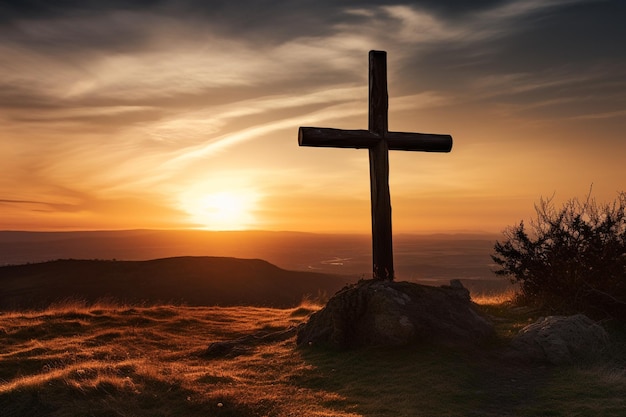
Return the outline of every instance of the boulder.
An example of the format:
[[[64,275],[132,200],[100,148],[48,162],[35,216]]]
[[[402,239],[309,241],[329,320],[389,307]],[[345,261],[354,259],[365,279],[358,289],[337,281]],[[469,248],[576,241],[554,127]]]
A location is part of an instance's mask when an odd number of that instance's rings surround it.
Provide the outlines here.
[[[533,361],[549,363],[554,365],[569,364],[577,361],[597,358],[605,352],[609,346],[609,336],[605,330],[586,316],[581,314],[570,316],[551,316],[539,318],[536,322],[525,327],[514,338],[511,343],[511,356]]]
[[[348,348],[364,346],[400,346],[414,343],[433,342],[473,343],[493,333],[492,325],[476,313],[473,309],[468,290],[457,280],[452,281],[450,286],[434,287],[414,283],[376,280],[364,280],[340,291],[331,298],[325,307],[312,315],[304,326],[297,332],[297,345],[325,345],[338,348]]]

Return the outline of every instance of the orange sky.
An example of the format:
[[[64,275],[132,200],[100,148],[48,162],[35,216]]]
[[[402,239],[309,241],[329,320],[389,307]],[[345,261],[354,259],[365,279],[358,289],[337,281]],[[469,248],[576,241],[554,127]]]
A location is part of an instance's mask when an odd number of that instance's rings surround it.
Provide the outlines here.
[[[9,0],[0,12],[0,230],[73,230],[163,228],[254,229],[370,233],[368,151],[364,150],[297,147],[298,126],[367,129],[367,55],[370,48],[388,52],[389,130],[452,134],[455,143],[451,154],[390,152],[390,179],[394,232],[498,231],[532,215],[535,201],[554,194],[556,201],[585,196],[593,183],[593,195],[600,201],[611,200],[626,187],[626,109],[626,59],[623,53],[625,3],[577,0],[448,2],[351,2],[349,8],[326,0],[296,6],[279,2],[262,6],[249,0],[237,3],[168,0],[148,6],[129,2],[67,2],[63,8],[26,7]]]

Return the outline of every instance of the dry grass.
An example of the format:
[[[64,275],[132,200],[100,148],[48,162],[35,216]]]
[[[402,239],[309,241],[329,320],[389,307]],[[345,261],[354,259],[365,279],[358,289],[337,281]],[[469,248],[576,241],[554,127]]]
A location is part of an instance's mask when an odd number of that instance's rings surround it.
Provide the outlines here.
[[[328,413],[326,407],[314,405],[337,400],[337,394],[316,390],[307,390],[293,385],[290,381],[311,369],[293,345],[293,340],[260,347],[251,354],[209,361],[201,356],[211,342],[231,339],[260,330],[283,329],[299,323],[317,306],[306,303],[297,308],[283,310],[263,308],[208,308],[169,306],[147,307],[115,306],[107,303],[88,307],[81,303],[67,303],[39,312],[14,312],[0,314],[0,362],[0,407],[3,416],[34,415],[88,415],[95,406],[101,414],[124,415],[201,415],[212,410],[220,415],[263,415],[265,410],[276,410],[277,415],[291,415],[294,410],[304,410],[311,415]]]
[[[452,416],[541,415],[540,410],[549,410],[551,415],[587,415],[580,410],[594,410],[594,415],[623,416],[626,381],[625,370],[610,363],[579,368],[554,369],[512,366],[498,359],[493,346],[486,346],[484,352],[463,352],[458,350],[426,347],[394,350],[370,349],[348,352],[296,348],[293,339],[257,345],[242,355],[209,359],[202,355],[211,342],[234,339],[258,331],[281,330],[300,323],[319,306],[309,302],[291,310],[247,307],[122,306],[107,302],[93,305],[77,302],[66,302],[44,311],[0,313],[0,415],[4,417],[25,416],[240,416]],[[486,307],[494,314],[502,310],[492,305]],[[517,316],[507,316],[501,320],[518,320]],[[592,387],[590,396],[585,396],[586,387]]]
[[[499,305],[513,301],[516,295],[515,289],[510,289],[506,291],[499,293],[471,293],[471,300],[477,304],[484,305]]]

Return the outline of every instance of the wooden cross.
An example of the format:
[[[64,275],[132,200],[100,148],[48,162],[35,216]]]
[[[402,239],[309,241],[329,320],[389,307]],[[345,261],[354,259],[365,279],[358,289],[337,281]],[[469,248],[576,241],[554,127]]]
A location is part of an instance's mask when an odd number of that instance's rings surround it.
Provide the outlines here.
[[[299,127],[298,142],[300,146],[351,148],[365,148],[369,150],[371,197],[373,265],[373,279],[394,280],[390,197],[388,177],[389,173],[388,150],[424,151],[429,152],[450,152],[452,147],[452,137],[448,135],[396,132],[388,132],[388,103],[386,57],[386,51],[369,51],[369,130],[344,130],[327,128]]]

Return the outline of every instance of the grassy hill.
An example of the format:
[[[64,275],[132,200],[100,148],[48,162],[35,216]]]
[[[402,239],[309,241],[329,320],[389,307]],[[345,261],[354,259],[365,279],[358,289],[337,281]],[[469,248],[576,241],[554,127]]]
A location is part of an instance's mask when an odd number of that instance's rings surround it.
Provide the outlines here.
[[[183,303],[191,306],[232,305],[291,307],[299,304],[305,296],[317,297],[321,294],[331,295],[346,284],[351,278],[327,274],[299,271],[287,271],[262,260],[215,257],[177,257],[142,261],[62,260],[31,264],[0,267],[0,310],[42,308],[69,298],[83,300],[92,303],[101,299],[111,299],[121,303],[145,303],[149,305],[160,303]]]
[[[204,354],[210,343],[263,332],[279,331],[303,322],[315,306],[305,305],[288,309],[277,309],[252,307],[122,306],[98,304],[86,307],[78,303],[36,312],[0,312],[0,416],[5,417],[37,416],[41,417],[116,416],[152,417],[169,416],[230,416],[245,417],[262,416],[407,417],[420,416],[439,417],[623,416],[626,409],[626,375],[623,344],[615,359],[566,367],[550,367],[512,362],[501,357],[502,347],[515,331],[532,319],[532,312],[515,309],[505,303],[497,306],[482,306],[483,312],[492,315],[497,327],[498,338],[477,349],[469,350],[424,346],[401,349],[365,349],[357,351],[331,351],[312,348],[296,348],[294,337],[254,345],[237,355],[209,358]]]

